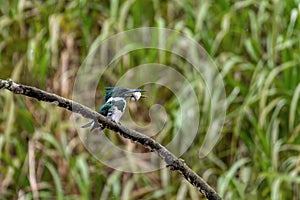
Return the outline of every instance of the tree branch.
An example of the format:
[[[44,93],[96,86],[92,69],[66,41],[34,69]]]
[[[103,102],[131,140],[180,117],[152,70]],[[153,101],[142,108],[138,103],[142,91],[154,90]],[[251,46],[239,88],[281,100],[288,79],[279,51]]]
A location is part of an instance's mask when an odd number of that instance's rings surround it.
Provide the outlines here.
[[[16,94],[20,94],[37,99],[37,100],[52,103],[58,106],[79,114],[86,118],[90,118],[96,120],[105,127],[116,132],[123,137],[139,143],[145,147],[151,149],[151,151],[154,151],[166,162],[167,166],[170,170],[177,171],[182,174],[184,178],[194,186],[201,193],[209,200],[220,200],[221,198],[207,183],[192,170],[187,166],[183,160],[178,158],[169,151],[163,146],[151,138],[145,135],[134,130],[129,129],[122,125],[116,123],[110,120],[89,108],[78,103],[73,101],[45,91],[41,90],[37,88],[16,83],[11,80],[4,80],[0,79],[0,89],[4,88]]]

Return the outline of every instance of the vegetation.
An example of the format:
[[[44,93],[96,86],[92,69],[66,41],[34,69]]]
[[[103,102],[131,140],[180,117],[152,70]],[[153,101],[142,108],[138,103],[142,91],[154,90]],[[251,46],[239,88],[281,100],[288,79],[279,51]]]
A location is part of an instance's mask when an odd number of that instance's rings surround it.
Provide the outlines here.
[[[123,0],[99,1],[85,0],[63,1],[47,0],[43,1],[1,0],[0,35],[0,79],[11,78],[15,81],[41,88],[72,99],[72,89],[77,70],[88,54],[96,38],[104,39],[119,32],[140,27],[157,27],[175,29],[200,42],[217,65],[223,77],[228,101],[228,108],[221,140],[205,158],[199,159],[198,152],[204,137],[204,128],[182,158],[200,175],[225,199],[297,199],[300,194],[299,162],[300,140],[300,109],[299,105],[300,81],[300,42],[299,0],[280,0],[245,0],[241,1],[217,0],[213,2],[208,0],[192,1],[185,0],[153,1]],[[70,113],[53,105],[14,95],[1,89],[0,94],[0,106],[3,110],[0,114],[0,198],[13,199],[24,197],[28,199],[47,199],[51,198],[64,199],[199,199],[203,198],[194,188],[177,174],[164,169],[142,174],[130,174],[111,169],[100,162],[85,149],[70,118]],[[165,105],[166,112],[170,114],[166,132],[161,143],[166,144],[173,136],[172,127],[176,127],[176,102],[168,90],[154,86],[149,95],[151,100],[138,104],[143,108],[157,102]],[[138,64],[157,61],[154,52],[135,52],[129,63],[123,61],[104,77],[105,83],[99,83],[99,97],[103,97],[102,91],[105,86],[114,84],[126,70]],[[202,115],[200,125],[205,126],[209,120],[209,115]],[[148,121],[148,113],[143,111],[138,120]],[[114,143],[122,142],[117,136],[110,136]],[[208,102],[201,101],[203,113]],[[140,115],[134,109],[133,117]],[[104,102],[101,98],[97,106]],[[135,149],[143,149],[136,144]],[[184,75],[189,76],[181,69]]]

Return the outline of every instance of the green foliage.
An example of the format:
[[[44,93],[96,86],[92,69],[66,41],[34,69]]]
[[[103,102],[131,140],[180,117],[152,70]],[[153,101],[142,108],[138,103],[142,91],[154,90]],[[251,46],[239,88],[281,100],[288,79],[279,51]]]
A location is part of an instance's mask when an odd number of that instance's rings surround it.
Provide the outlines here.
[[[228,103],[227,115],[220,142],[207,157],[199,160],[198,152],[204,137],[205,128],[210,120],[209,115],[201,115],[202,134],[198,134],[193,144],[183,156],[187,163],[226,199],[297,199],[299,192],[300,110],[299,106],[300,80],[300,39],[299,0],[278,1],[258,0],[233,1],[219,0],[215,1],[203,0],[198,1],[176,0],[161,1],[157,0],[119,0],[101,1],[85,0],[65,1],[47,0],[43,1],[1,0],[0,17],[0,79],[8,78],[41,88],[71,98],[73,81],[78,68],[96,43],[118,32],[144,26],[168,28],[177,30],[200,42],[217,64],[224,79]],[[3,110],[0,114],[0,197],[6,199],[14,199],[23,197],[27,199],[176,199],[201,199],[200,194],[177,174],[170,172],[166,169],[146,174],[129,174],[109,169],[96,160],[83,146],[71,122],[70,113],[51,105],[15,95],[1,89],[0,94],[0,106]],[[169,54],[151,50],[133,52],[129,60],[124,59],[115,64],[119,66],[107,71],[104,79],[107,85],[111,85],[130,68],[138,64],[153,62],[168,64]],[[165,145],[172,139],[174,127],[178,126],[177,111],[177,102],[166,89],[154,85],[148,93],[155,102],[146,101],[147,106],[157,102],[165,106],[170,117],[165,129],[157,139]],[[201,79],[195,79],[180,62],[176,67],[188,77],[194,80],[193,87],[204,92]],[[204,97],[199,97],[202,113],[206,113],[209,104]],[[149,116],[146,111],[137,120],[147,120]],[[111,136],[115,143],[121,142],[117,136]],[[100,90],[103,91],[104,84],[100,84]]]

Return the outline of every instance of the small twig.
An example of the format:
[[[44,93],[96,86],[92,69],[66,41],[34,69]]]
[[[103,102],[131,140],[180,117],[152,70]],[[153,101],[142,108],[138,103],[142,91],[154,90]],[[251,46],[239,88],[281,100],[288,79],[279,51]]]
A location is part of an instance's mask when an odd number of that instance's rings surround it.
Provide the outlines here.
[[[58,106],[79,114],[84,117],[96,120],[104,127],[114,131],[123,137],[139,143],[145,147],[149,148],[153,151],[157,152],[160,157],[166,162],[167,166],[170,170],[177,171],[182,174],[184,178],[200,191],[207,199],[212,200],[220,200],[221,198],[207,183],[192,170],[187,166],[183,160],[178,158],[163,146],[151,138],[145,135],[134,130],[129,129],[122,125],[116,123],[110,120],[89,108],[78,103],[73,101],[48,92],[33,87],[15,83],[11,80],[0,80],[0,89],[4,88],[16,94],[20,94],[34,98],[38,100],[52,103]]]

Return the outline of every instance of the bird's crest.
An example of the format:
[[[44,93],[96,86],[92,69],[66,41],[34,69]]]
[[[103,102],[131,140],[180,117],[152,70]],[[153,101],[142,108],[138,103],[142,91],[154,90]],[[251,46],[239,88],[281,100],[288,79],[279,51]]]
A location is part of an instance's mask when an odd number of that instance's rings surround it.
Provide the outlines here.
[[[111,99],[113,91],[115,88],[116,87],[106,87],[105,90],[105,95],[104,99],[105,97],[105,102],[107,102],[110,97]]]

